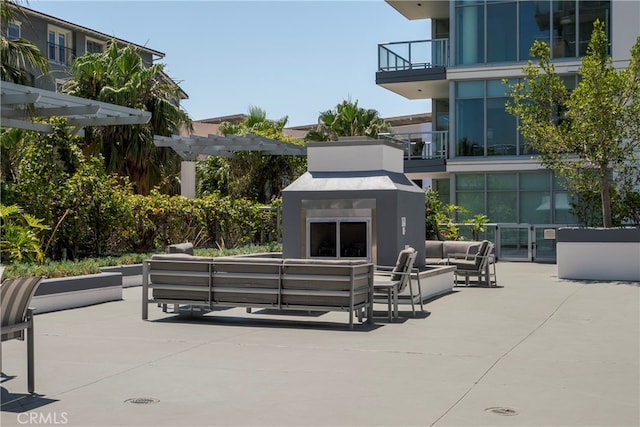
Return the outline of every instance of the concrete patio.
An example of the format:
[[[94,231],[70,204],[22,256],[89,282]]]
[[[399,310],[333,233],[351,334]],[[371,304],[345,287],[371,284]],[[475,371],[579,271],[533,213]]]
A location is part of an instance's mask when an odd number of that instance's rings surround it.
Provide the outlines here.
[[[376,305],[375,325],[358,325],[349,332],[346,313],[304,315],[297,313],[284,315],[263,310],[248,314],[242,308],[218,311],[200,320],[183,320],[150,306],[150,321],[141,321],[141,287],[124,288],[122,301],[35,316],[37,396],[26,395],[26,344],[15,340],[3,343],[2,413],[1,426],[42,425],[94,426],[286,426],[303,425],[336,426],[640,426],[640,284],[629,282],[580,282],[557,279],[556,264],[497,263],[498,288],[456,287],[455,292],[425,304],[425,314],[414,319],[406,315],[391,323],[386,320],[385,305]]]

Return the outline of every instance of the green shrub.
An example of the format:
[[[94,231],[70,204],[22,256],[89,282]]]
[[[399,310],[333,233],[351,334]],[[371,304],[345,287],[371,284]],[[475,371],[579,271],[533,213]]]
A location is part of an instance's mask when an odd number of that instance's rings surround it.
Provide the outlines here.
[[[2,278],[28,277],[31,276],[44,276],[49,278],[75,276],[100,273],[100,267],[124,265],[139,264],[153,255],[153,253],[142,253],[140,254],[128,254],[120,256],[116,256],[97,258],[88,258],[77,261],[52,261],[48,260],[41,264],[36,264],[23,262],[7,265]],[[194,250],[196,255],[209,256],[223,256],[255,253],[276,252],[281,252],[281,245],[275,243],[266,245],[249,245],[241,248],[227,249],[202,248]]]
[[[0,203],[1,234],[2,238],[0,242],[0,258],[3,263],[24,262],[41,262],[45,259],[42,249],[42,232],[50,228],[46,225],[42,224],[42,220],[37,219],[30,215],[23,212],[22,208],[17,205],[5,206]]]

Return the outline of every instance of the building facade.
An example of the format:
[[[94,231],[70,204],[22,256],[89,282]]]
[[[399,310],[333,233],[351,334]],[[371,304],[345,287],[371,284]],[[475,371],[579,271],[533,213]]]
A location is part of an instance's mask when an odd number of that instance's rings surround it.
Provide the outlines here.
[[[156,50],[120,39],[105,34],[22,6],[17,6],[12,21],[8,22],[5,34],[10,39],[24,38],[34,43],[47,59],[49,63],[50,71],[47,75],[31,75],[32,86],[43,89],[57,92],[68,77],[71,65],[76,58],[85,54],[102,52],[113,39],[120,47],[129,46],[134,47],[146,65],[150,66],[156,61],[164,58],[165,54]],[[166,82],[173,85],[178,86],[169,76],[163,75]],[[186,100],[187,94],[182,92],[181,98]]]
[[[379,63],[375,83],[409,99],[423,99],[431,104],[434,131],[430,139],[435,147],[429,167],[418,165],[405,168],[411,178],[426,181],[447,202],[465,207],[473,213],[485,213],[492,223],[485,236],[496,242],[498,255],[501,259],[555,261],[555,228],[575,223],[567,193],[550,171],[543,168],[520,135],[516,118],[505,111],[507,85],[503,83],[504,79],[513,82],[522,77],[522,67],[530,59],[529,50],[535,39],[550,45],[553,62],[569,88],[576,85],[581,56],[585,54],[595,19],[603,21],[611,43],[610,52],[616,67],[626,67],[632,47],[640,33],[640,2],[616,0],[603,1],[569,0],[507,0],[386,1],[408,19],[430,19],[432,32],[422,40],[379,44]]]

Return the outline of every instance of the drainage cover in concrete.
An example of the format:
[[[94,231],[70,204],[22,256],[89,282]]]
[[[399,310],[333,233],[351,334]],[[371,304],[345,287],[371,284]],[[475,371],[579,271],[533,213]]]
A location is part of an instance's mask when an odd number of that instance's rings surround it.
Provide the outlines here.
[[[504,407],[490,407],[485,409],[486,412],[488,412],[504,416],[513,416],[518,414],[516,410],[512,408]]]
[[[142,398],[132,398],[125,400],[125,403],[138,404],[152,404],[157,403],[160,401],[158,399],[152,398],[140,397]]]

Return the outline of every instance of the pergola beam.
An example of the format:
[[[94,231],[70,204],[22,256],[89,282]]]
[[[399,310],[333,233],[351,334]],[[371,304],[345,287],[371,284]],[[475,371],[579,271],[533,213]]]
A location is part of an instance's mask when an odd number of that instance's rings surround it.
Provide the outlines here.
[[[112,104],[49,91],[2,81],[0,86],[2,107],[1,112],[2,126],[47,132],[51,132],[51,126],[34,122],[34,118],[45,118],[55,116],[63,116],[68,118],[71,125],[75,126],[77,131],[86,126],[97,126],[143,124],[149,122],[151,118],[150,112]]]

